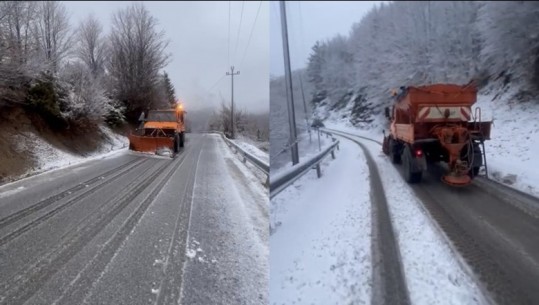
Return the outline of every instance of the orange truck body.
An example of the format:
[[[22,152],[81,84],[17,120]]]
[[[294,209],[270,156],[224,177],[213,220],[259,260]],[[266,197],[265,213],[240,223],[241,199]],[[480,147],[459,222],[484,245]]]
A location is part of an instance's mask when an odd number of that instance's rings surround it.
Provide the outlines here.
[[[490,139],[491,126],[492,122],[480,122],[480,108],[476,108],[472,116],[472,107],[477,99],[477,88],[472,84],[467,85],[443,84],[435,84],[423,86],[402,88],[402,93],[395,97],[395,102],[391,110],[386,109],[386,115],[390,121],[389,135],[384,137],[384,152],[389,155],[394,163],[405,162],[405,173],[410,183],[421,179],[421,171],[426,169],[426,163],[440,161],[449,163],[450,173],[442,178],[446,183],[456,185],[465,185],[470,183],[473,176],[477,174],[482,165],[484,156],[479,147],[486,140]],[[481,165],[476,158],[481,157]]]
[[[129,135],[129,149],[135,151],[156,153],[164,149],[168,150],[174,154],[178,153],[184,145],[185,139],[185,132],[184,115],[185,111],[180,107],[174,109],[158,110],[150,110],[147,117],[142,120],[143,122],[141,126],[136,132]]]

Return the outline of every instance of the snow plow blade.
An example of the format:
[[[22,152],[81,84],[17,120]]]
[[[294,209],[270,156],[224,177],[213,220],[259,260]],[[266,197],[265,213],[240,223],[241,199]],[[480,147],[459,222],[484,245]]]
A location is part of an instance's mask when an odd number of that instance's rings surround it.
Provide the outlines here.
[[[129,138],[129,149],[135,151],[142,152],[146,152],[157,153],[159,150],[166,149],[170,150],[172,153],[174,150],[174,139],[170,137],[151,137],[145,136],[129,135],[128,140]]]

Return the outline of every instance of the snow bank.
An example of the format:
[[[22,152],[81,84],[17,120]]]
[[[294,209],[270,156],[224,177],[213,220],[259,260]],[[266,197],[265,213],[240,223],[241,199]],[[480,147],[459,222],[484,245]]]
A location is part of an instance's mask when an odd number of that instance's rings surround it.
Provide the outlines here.
[[[271,200],[270,221],[271,232],[270,241],[270,296],[271,304],[366,304],[370,303],[371,267],[370,236],[371,232],[368,169],[363,155],[350,143],[343,143],[334,160],[329,158],[322,162],[322,177],[318,179],[314,170],[304,176]]]
[[[247,141],[246,142],[244,137],[236,139],[232,141],[248,153],[254,156],[262,161],[266,163],[269,163],[269,157],[268,153],[262,150],[258,147]]]
[[[313,157],[333,143],[331,138],[329,138],[324,134],[320,133],[320,137],[318,137],[318,134],[314,129],[311,134],[311,138],[310,139],[308,133],[303,134],[299,136],[298,147],[299,161],[301,163],[306,160],[313,158]],[[292,170],[293,165],[291,159],[291,154],[290,150],[281,151],[281,155],[275,156],[271,156],[271,176],[277,175],[281,175]],[[274,162],[281,165],[277,168],[274,163]],[[285,163],[284,159],[288,159]]]
[[[129,142],[127,138],[113,132],[107,127],[103,126],[99,126],[100,130],[106,137],[106,141],[102,144],[101,149],[92,153],[85,157],[72,154],[57,148],[32,132],[23,132],[22,135],[16,135],[16,150],[21,153],[26,153],[31,152],[36,161],[36,166],[19,177],[15,177],[15,180],[25,177],[32,176],[37,174],[78,164],[91,160],[103,158],[126,150]]]
[[[510,89],[498,95],[489,92],[478,96],[477,106],[481,107],[482,120],[493,120],[491,139],[485,142],[489,177],[517,189],[535,196],[539,197],[539,159],[536,155],[539,151],[539,122],[536,117],[539,112],[539,105],[533,102],[520,102],[510,98],[517,93],[517,89]]]

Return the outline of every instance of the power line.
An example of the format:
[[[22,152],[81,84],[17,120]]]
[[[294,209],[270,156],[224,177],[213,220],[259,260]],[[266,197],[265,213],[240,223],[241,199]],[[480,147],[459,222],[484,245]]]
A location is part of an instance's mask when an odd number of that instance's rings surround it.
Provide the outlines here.
[[[206,90],[208,93],[212,91],[211,90],[215,88],[218,83],[225,78],[226,75],[222,75],[210,88]]]
[[[244,51],[244,53],[241,61],[239,66],[241,67],[245,58],[247,51],[248,48],[251,40],[252,35],[254,31],[254,26],[255,28],[256,23],[259,13],[262,3],[262,1],[260,1],[259,5],[254,22],[253,23],[251,30],[246,47]]]
[[[234,57],[232,58],[236,59],[237,50],[239,43],[240,37],[240,33],[242,22],[244,6],[244,2],[246,1],[242,1],[242,5],[240,17],[240,21],[237,33],[237,37],[235,49],[234,53]]]
[[[230,19],[231,13],[231,4],[229,0],[228,20],[228,64],[230,67],[230,27],[231,17]]]

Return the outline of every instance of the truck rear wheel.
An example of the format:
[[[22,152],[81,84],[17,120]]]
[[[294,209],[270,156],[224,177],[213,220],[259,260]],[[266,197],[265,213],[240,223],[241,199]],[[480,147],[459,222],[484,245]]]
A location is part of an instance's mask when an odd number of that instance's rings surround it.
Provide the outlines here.
[[[470,169],[467,174],[472,178],[476,177],[479,173],[480,169],[483,164],[481,149],[477,143],[473,143],[469,148],[465,147],[461,152],[461,160],[466,161],[470,167]]]
[[[389,153],[391,161],[394,164],[401,164],[401,156],[397,148],[398,148],[398,142],[396,142],[393,138],[389,137]]]
[[[184,145],[184,133],[180,133],[179,136],[180,142],[179,140],[180,147],[182,147],[183,149]]]
[[[412,162],[414,161],[410,150],[408,146],[407,145],[404,149],[403,154],[403,164],[404,174],[405,180],[409,183],[418,183],[421,181],[422,177],[422,171],[414,172],[413,169]]]
[[[480,167],[474,167],[470,169],[469,174],[473,179],[475,177],[478,176],[480,169]]]
[[[174,153],[178,153],[179,151],[179,137],[177,134],[174,138]]]

